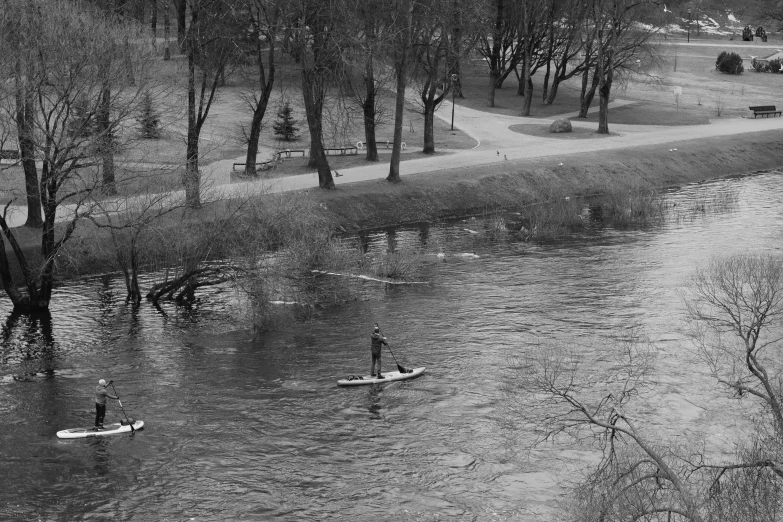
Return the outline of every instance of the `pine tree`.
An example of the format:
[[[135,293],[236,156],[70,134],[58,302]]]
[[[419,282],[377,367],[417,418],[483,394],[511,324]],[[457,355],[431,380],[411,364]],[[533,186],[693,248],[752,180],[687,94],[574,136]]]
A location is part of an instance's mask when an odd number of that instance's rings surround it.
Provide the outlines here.
[[[296,126],[297,120],[294,119],[292,115],[292,109],[289,102],[285,102],[278,110],[276,115],[276,119],[273,123],[274,134],[281,137],[284,141],[291,141],[299,138],[298,132],[299,128]]]
[[[151,94],[148,91],[143,97],[137,121],[139,123],[141,136],[148,139],[158,139],[160,136],[160,131],[159,127],[160,123],[160,118],[154,107]]]

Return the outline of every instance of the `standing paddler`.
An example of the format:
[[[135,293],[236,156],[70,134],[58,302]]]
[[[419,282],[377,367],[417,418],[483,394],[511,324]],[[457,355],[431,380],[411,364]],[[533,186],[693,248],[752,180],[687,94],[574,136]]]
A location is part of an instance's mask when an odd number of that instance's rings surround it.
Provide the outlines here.
[[[117,400],[120,398],[109,393],[107,389],[108,384],[111,384],[113,381],[106,382],[104,379],[100,379],[98,385],[96,386],[95,393],[96,412],[95,425],[94,429],[99,430],[104,429],[103,422],[106,410],[106,397]]]
[[[380,379],[384,378],[381,372],[381,364],[382,346],[388,344],[386,339],[382,334],[377,323],[371,336],[371,353],[372,357],[371,374],[372,377],[376,377]],[[377,375],[376,372],[376,363],[377,365]]]

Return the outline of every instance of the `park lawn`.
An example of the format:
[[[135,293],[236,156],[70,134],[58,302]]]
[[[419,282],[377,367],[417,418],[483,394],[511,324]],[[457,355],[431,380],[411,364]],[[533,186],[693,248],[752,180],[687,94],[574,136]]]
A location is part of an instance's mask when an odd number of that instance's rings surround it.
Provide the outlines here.
[[[246,98],[252,91],[252,81],[241,70],[228,77],[226,86],[220,88],[211,108],[200,137],[200,163],[204,165],[220,160],[233,159],[243,162],[246,152],[245,139],[252,115]],[[288,149],[308,149],[310,140],[305,113],[301,98],[301,75],[298,64],[284,62],[277,64],[276,81],[266,112],[259,142],[258,162],[270,159],[274,151]],[[184,101],[186,93],[180,85],[161,96],[157,104],[168,109],[161,114],[163,130],[161,139],[136,141],[119,154],[117,160],[125,162],[179,165],[184,164],[187,117]],[[341,101],[334,92],[329,92],[324,109],[324,146],[336,148],[355,145],[365,141],[362,112],[358,107]],[[423,116],[419,107],[406,102],[403,129],[403,140],[408,147],[423,147]],[[378,102],[381,112],[376,128],[376,140],[380,143],[393,139],[394,93],[381,89]],[[298,139],[284,141],[274,134],[273,125],[277,112],[286,102],[290,103],[298,131]],[[457,149],[472,148],[477,142],[460,133],[452,135],[444,124],[436,118],[435,145],[437,149]]]
[[[640,102],[634,104],[610,108],[608,112],[609,125],[614,124],[636,124],[643,120],[645,125],[655,125],[672,126],[706,124],[710,123],[710,114],[707,107],[695,108],[678,108],[673,106],[648,102]],[[571,118],[572,121],[598,122],[599,116],[598,112],[589,113],[587,118]]]
[[[630,79],[624,84],[617,82],[612,89],[612,98],[643,102],[610,110],[609,122],[642,125],[684,125],[703,124],[714,118],[739,117],[746,114],[750,105],[783,104],[779,94],[783,91],[783,74],[756,73],[750,65],[750,56],[767,56],[775,52],[775,43],[725,41],[725,45],[714,45],[722,41],[713,38],[691,39],[693,43],[706,42],[710,46],[687,46],[678,38],[661,43],[662,65],[647,76],[639,76]],[[457,111],[461,105],[485,112],[515,116],[521,116],[522,98],[517,95],[517,79],[513,73],[507,78],[502,89],[496,90],[494,108],[487,107],[488,83],[488,70],[483,60],[475,57],[466,62],[461,75],[464,98],[457,100]],[[581,85],[581,78],[574,78],[560,85],[553,105],[544,105],[541,99],[544,72],[541,68],[533,77],[534,93],[530,116],[534,118],[551,118],[578,111]],[[745,73],[737,76],[724,74],[715,70],[715,62],[719,53],[725,51],[739,53],[745,60]],[[675,98],[674,87],[682,87],[682,94]],[[587,121],[597,121],[597,116],[591,116]],[[593,108],[597,105],[597,97],[593,102]]]
[[[534,124],[522,124],[510,126],[508,130],[530,136],[541,137],[551,139],[569,140],[580,139],[599,139],[609,137],[617,134],[601,134],[597,133],[597,128],[593,129],[589,129],[580,127],[573,127],[571,132],[559,133],[551,133],[549,129],[550,125],[546,124]]]
[[[500,114],[512,116],[521,116],[523,97],[517,95],[518,82],[513,72],[509,75],[501,89],[496,89],[495,96],[495,107],[488,107],[487,103],[489,88],[488,69],[483,59],[471,58],[462,68],[461,81],[463,98],[456,98],[456,111],[462,106],[492,114]],[[578,83],[570,82],[560,85],[557,95],[552,105],[544,105],[542,99],[542,89],[544,72],[541,70],[533,76],[534,92],[531,107],[530,117],[539,118],[549,118],[579,110],[579,102],[580,88]]]

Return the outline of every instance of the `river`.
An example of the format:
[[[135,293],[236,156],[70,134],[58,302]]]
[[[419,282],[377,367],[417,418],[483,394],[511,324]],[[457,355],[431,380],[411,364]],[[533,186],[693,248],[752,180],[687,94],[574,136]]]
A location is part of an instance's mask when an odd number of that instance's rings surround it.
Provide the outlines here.
[[[687,186],[671,193],[675,210],[665,224],[642,230],[594,228],[553,243],[526,242],[515,235],[487,240],[481,219],[375,231],[362,236],[369,250],[381,252],[389,245],[423,245],[432,255],[420,277],[431,284],[391,287],[364,281],[361,300],[329,308],[313,320],[256,336],[239,317],[236,293],[228,287],[204,291],[196,304],[182,309],[127,306],[119,278],[101,278],[69,283],[57,291],[49,318],[13,317],[8,301],[0,298],[0,316],[5,317],[0,348],[0,520],[424,520],[551,520],[569,491],[559,485],[592,456],[590,449],[564,441],[527,451],[498,428],[505,398],[498,383],[511,358],[543,340],[576,343],[599,364],[614,333],[639,325],[654,342],[659,355],[654,397],[639,405],[638,420],[659,438],[703,437],[717,451],[726,451],[740,423],[736,408],[695,361],[685,337],[681,293],[694,269],[715,254],[752,250],[779,251],[783,221],[783,175],[774,173]],[[134,435],[66,441],[56,439],[56,430],[93,423],[92,390],[100,377],[113,380],[127,413],[145,421],[145,429]],[[369,370],[369,336],[373,322],[380,322],[399,362],[428,369],[421,378],[392,384],[340,389],[335,379]],[[702,213],[698,204],[726,191],[738,196],[735,210]],[[123,416],[116,401],[109,401],[107,421]],[[382,362],[387,371],[395,365],[387,351]]]

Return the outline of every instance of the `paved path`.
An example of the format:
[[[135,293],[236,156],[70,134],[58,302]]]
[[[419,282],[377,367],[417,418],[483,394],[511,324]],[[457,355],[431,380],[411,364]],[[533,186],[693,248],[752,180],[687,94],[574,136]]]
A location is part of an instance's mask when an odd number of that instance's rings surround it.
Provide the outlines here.
[[[491,114],[457,105],[455,111],[455,126],[478,141],[478,145],[471,150],[461,150],[400,162],[400,176],[418,173],[430,173],[434,175],[447,175],[453,169],[465,167],[480,167],[507,161],[514,161],[553,156],[566,164],[579,153],[652,145],[669,144],[676,149],[679,142],[697,138],[706,138],[777,129],[783,129],[783,118],[746,119],[740,118],[719,120],[706,125],[676,126],[652,126],[609,124],[612,135],[586,139],[564,139],[526,135],[509,130],[512,125],[526,124],[538,126],[549,125],[553,120]],[[318,187],[317,174],[311,174],[231,183],[230,174],[232,163],[243,158],[214,162],[202,169],[204,199],[208,200],[264,193],[306,189]],[[335,180],[336,185],[384,178],[388,175],[389,163],[375,163],[339,171],[343,175]],[[26,216],[26,207],[10,208],[10,226],[22,226]],[[451,103],[445,100],[436,115],[445,121],[451,121]],[[596,122],[575,122],[571,124],[576,128],[596,130]],[[133,202],[117,201],[114,206],[120,212]],[[185,195],[181,191],[170,194],[171,200],[181,200]],[[66,206],[61,211],[64,220],[73,210]],[[627,103],[617,99],[616,105]],[[686,150],[680,147],[674,154]]]

